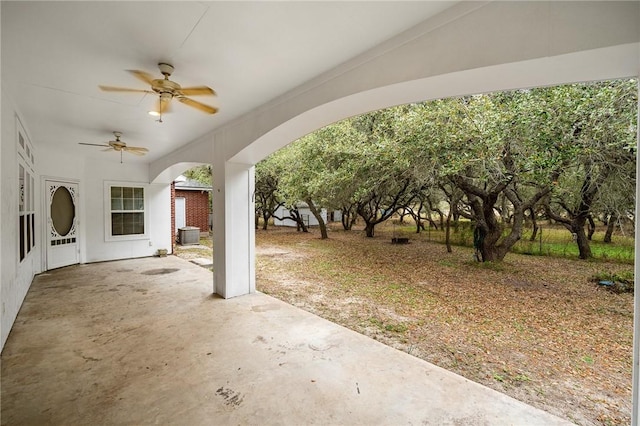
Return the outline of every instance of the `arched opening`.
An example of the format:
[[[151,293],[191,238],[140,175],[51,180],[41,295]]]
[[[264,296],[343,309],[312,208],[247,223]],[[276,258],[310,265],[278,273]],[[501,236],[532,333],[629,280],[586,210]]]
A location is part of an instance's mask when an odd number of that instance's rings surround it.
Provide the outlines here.
[[[171,253],[180,254],[194,263],[209,269],[213,268],[212,244],[211,233],[212,223],[211,164],[203,162],[190,162],[178,161],[158,172],[152,182],[157,183],[164,183],[170,185],[171,189],[170,203],[168,207],[171,213],[170,232],[172,244]]]
[[[213,266],[212,239],[211,235],[212,227],[212,173],[211,165],[203,164],[186,170],[172,182],[172,197],[173,229],[175,240],[174,254],[187,259],[196,264],[211,270]]]
[[[636,8],[610,10],[599,5],[585,9],[549,3],[539,10],[533,3],[525,13],[506,4],[494,3],[449,24],[435,25],[431,22],[329,71],[212,132],[205,143],[213,149],[214,179],[214,238],[216,257],[214,285],[216,293],[226,298],[255,292],[254,165],[291,141],[333,122],[365,112],[409,102],[505,90],[638,76],[637,20],[629,20],[638,13]],[[601,29],[626,21],[628,32],[613,33]],[[486,14],[491,9],[501,18],[495,21]],[[568,28],[572,35],[569,39],[557,28]],[[512,24],[507,28],[501,25],[506,19]],[[541,41],[532,45],[531,40]]]
[[[405,311],[397,311],[382,317],[381,310],[393,308],[393,302],[401,299],[403,293],[415,294],[416,291],[424,295],[427,302],[432,302],[444,292],[452,291],[449,287],[438,281],[442,279],[449,281],[462,269],[466,274],[474,273],[474,269],[465,269],[468,265],[455,266],[449,258],[439,258],[440,265],[436,262],[435,267],[440,266],[443,271],[440,277],[430,277],[431,282],[415,280],[410,284],[402,280],[412,275],[407,268],[394,271],[393,275],[380,277],[375,269],[366,269],[362,275],[364,283],[356,283],[355,276],[364,265],[369,265],[369,268],[377,268],[367,262],[366,256],[354,257],[354,250],[342,245],[345,251],[342,255],[343,259],[352,257],[354,262],[358,264],[356,268],[347,270],[340,270],[339,256],[327,260],[321,250],[311,251],[296,250],[304,246],[299,242],[303,241],[309,246],[312,240],[304,238],[285,248],[272,245],[263,253],[258,252],[259,257],[265,255],[269,263],[267,269],[280,270],[291,266],[299,275],[275,278],[286,283],[281,289],[285,295],[285,300],[306,308],[313,307],[312,311],[316,313],[325,308],[329,319],[336,321],[345,320],[355,326],[374,330],[381,340],[391,340],[390,336],[401,336],[399,340],[406,339],[399,347],[409,352],[419,353],[421,349],[403,334],[411,330],[398,319],[410,315]],[[583,277],[587,283],[580,281],[575,288],[561,281],[569,278],[553,278],[547,284],[537,281],[539,273],[532,273],[536,278],[529,277],[524,269],[520,277],[511,277],[508,286],[512,296],[523,298],[524,293],[534,294],[538,297],[557,284],[560,297],[550,309],[560,316],[555,319],[537,324],[547,328],[550,324],[559,324],[566,320],[566,316],[578,315],[570,305],[576,300],[585,297],[571,292],[577,288],[588,286],[588,293],[594,292],[601,298],[609,298],[609,294],[595,289],[596,285],[588,282],[589,275]],[[545,357],[545,353],[553,349],[548,346],[555,338],[550,326],[542,334],[539,341],[535,342],[530,334],[532,325],[531,321],[535,322],[533,310],[535,303],[531,306],[521,308],[523,318],[517,319],[514,313],[505,317],[500,321],[510,323],[501,331],[489,332],[495,339],[503,339],[512,332],[514,339],[520,339],[531,346],[537,354],[524,355],[521,349],[512,350],[513,356],[528,357],[530,362],[536,362],[535,358],[540,356]],[[483,372],[490,381],[500,386],[509,381],[512,388],[520,392],[533,380],[531,370],[526,367],[515,369],[506,362],[504,369],[500,367],[492,371]],[[486,298],[479,306],[470,310],[476,310],[479,315],[475,320],[469,319],[464,311],[456,312],[456,306],[451,307],[451,324],[441,324],[440,332],[444,334],[447,326],[462,328],[470,327],[469,323],[482,319],[487,320],[488,316],[483,315],[481,311],[505,311],[504,307],[498,306],[493,309],[496,300],[505,300],[497,296],[489,296],[487,292],[479,294],[479,299]],[[623,321],[626,325],[624,335],[625,345],[624,356],[617,360],[626,366],[624,383],[629,384],[631,372],[631,342],[633,303],[633,296],[627,295],[624,310],[626,317]],[[458,337],[458,341],[452,337],[449,347],[450,351],[448,362],[460,364],[466,362],[471,358],[479,365],[485,365],[478,360],[483,350],[467,352],[461,348],[469,343]],[[593,371],[594,351],[587,355],[576,353],[575,362],[557,362],[558,367],[570,365],[588,376]],[[584,340],[580,335],[589,336],[597,335],[597,331],[592,332],[588,331],[589,326],[574,328],[575,334],[560,340],[563,345],[573,341],[572,347],[565,350],[578,352]],[[327,280],[334,284],[329,291],[321,295],[317,294],[318,285],[314,285],[313,277],[323,272],[328,272]],[[379,297],[367,306],[357,299],[356,286],[364,291],[368,291]],[[402,252],[391,247],[387,241],[376,246],[379,249],[387,249],[391,256],[402,256]],[[486,274],[496,280],[500,271],[475,270],[475,274]],[[497,357],[495,349],[486,344],[484,351],[490,353],[490,357]],[[346,297],[336,300],[336,295],[339,289],[348,290]],[[375,246],[364,246],[366,240],[362,239],[358,243],[372,254]],[[582,396],[571,402],[581,405],[590,398]],[[392,258],[386,258],[381,262],[377,259],[380,264],[387,265],[395,263]],[[607,350],[619,343],[619,336],[615,336]],[[629,135],[631,144],[635,146],[636,132]],[[317,231],[313,239],[313,246],[319,246]],[[636,96],[635,105],[637,109],[637,82],[632,89]],[[583,321],[589,324],[592,313],[588,313]],[[347,315],[347,311],[356,312],[355,320]],[[607,377],[598,382],[597,388],[603,387]],[[631,120],[637,123],[637,112],[631,115]],[[432,304],[417,309],[436,309]],[[629,420],[630,410],[626,410],[625,422]],[[558,269],[570,269],[570,264],[565,264]],[[312,260],[315,255],[319,266],[314,266]],[[492,287],[496,282],[487,282],[486,288]],[[543,387],[538,387],[540,391],[550,393]],[[571,395],[572,390],[568,390],[564,395]],[[291,164],[295,161],[289,160],[283,164]],[[264,290],[258,281],[258,290]],[[412,257],[417,257],[420,253],[414,252]],[[503,288],[505,283],[499,283],[498,287]],[[574,295],[567,299],[567,292]],[[509,264],[508,268],[515,268],[514,264]],[[302,296],[306,290],[308,298]],[[602,359],[612,360],[605,355]],[[544,304],[550,301],[546,300],[539,303]],[[461,275],[457,277],[458,281],[462,279]],[[533,339],[527,343],[526,338]],[[419,262],[412,266],[418,267]],[[417,243],[410,248],[416,248]],[[472,258],[469,251],[468,258]],[[555,380],[559,376],[554,374]],[[465,316],[469,321],[464,321]],[[373,311],[375,315],[369,315]],[[425,327],[421,325],[415,328]],[[618,385],[613,383],[614,388]],[[633,205],[629,208],[633,210]],[[455,273],[450,272],[455,269]]]

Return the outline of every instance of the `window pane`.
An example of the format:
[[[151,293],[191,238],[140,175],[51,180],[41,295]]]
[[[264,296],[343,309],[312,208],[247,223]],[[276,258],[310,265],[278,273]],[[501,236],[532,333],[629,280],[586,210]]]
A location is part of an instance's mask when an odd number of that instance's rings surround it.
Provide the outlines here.
[[[35,231],[35,214],[33,213],[30,215],[31,219],[31,229]],[[35,247],[36,244],[35,239],[35,233],[36,232],[32,232],[32,247]]]
[[[35,208],[35,192],[34,187],[35,189],[34,181],[34,177],[30,175],[29,174],[31,184],[30,186],[31,190],[29,196],[30,202],[30,206],[29,210],[34,212]]]
[[[112,197],[111,202],[111,210],[122,210],[122,200],[120,199],[113,199]]]
[[[139,235],[144,234],[144,213],[140,211],[144,210],[144,188],[136,187],[111,187],[111,207],[112,213],[111,217],[112,221],[112,235]],[[121,213],[115,213],[115,211],[121,211]]]
[[[144,232],[144,214],[142,213],[135,213],[134,222],[134,232],[137,234],[143,234]]]
[[[117,198],[121,198],[122,196],[122,188],[120,187],[111,187],[111,197],[112,199]]]
[[[31,221],[29,215],[28,215],[24,217],[26,222],[26,251],[28,254],[31,250],[32,234]]]
[[[19,216],[19,231],[20,233],[19,246],[20,261],[22,261],[25,257],[26,253],[25,248],[25,217],[26,216],[23,215]]]
[[[19,168],[19,212],[23,212],[25,207],[24,205],[25,199],[25,184],[24,177],[25,173],[24,168],[20,163]]]
[[[144,234],[144,213],[112,213],[112,235],[131,235]]]
[[[111,217],[112,221],[112,235],[124,235],[123,222],[123,214],[121,213],[112,213]]]
[[[32,199],[32,180],[30,175],[25,169],[25,190],[24,197],[25,211],[29,211],[33,210],[31,201]]]

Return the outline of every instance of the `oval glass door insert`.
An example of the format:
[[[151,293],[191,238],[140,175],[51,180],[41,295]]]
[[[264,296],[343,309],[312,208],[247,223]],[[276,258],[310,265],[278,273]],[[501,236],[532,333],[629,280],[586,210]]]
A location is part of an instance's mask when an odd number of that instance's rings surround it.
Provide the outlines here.
[[[54,229],[61,236],[66,236],[71,231],[75,215],[75,210],[72,195],[66,187],[60,185],[56,190],[52,198],[50,209],[51,209],[51,218]]]

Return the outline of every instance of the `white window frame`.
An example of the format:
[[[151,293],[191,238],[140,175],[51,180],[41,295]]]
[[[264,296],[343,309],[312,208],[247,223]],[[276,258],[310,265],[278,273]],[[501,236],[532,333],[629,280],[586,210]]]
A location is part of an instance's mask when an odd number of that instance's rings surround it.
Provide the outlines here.
[[[149,219],[148,221],[149,209],[148,192],[149,186],[144,184],[130,182],[116,181],[104,181],[104,229],[105,241],[109,242],[116,241],[121,241],[142,240],[149,239]],[[139,188],[143,189],[144,205],[143,215],[144,219],[144,234],[117,235],[112,235],[112,227],[111,218],[112,214],[111,203],[111,187],[118,187]],[[130,211],[134,213],[138,211]]]
[[[20,224],[25,220],[25,225],[21,234],[19,224],[18,228],[16,246],[18,253],[17,258],[20,264],[29,259],[31,254],[35,251],[36,246],[35,211],[35,162],[33,147],[27,134],[18,116],[15,116],[16,126],[16,142],[18,157],[18,169],[17,167],[19,188],[18,193],[18,219]]]

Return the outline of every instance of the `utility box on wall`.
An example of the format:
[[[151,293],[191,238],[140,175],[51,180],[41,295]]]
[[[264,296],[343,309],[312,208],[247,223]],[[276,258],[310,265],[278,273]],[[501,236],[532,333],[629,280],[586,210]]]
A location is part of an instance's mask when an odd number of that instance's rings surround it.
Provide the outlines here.
[[[179,229],[179,241],[181,245],[199,244],[200,234],[200,230],[198,227],[188,226],[187,227],[183,227]]]

